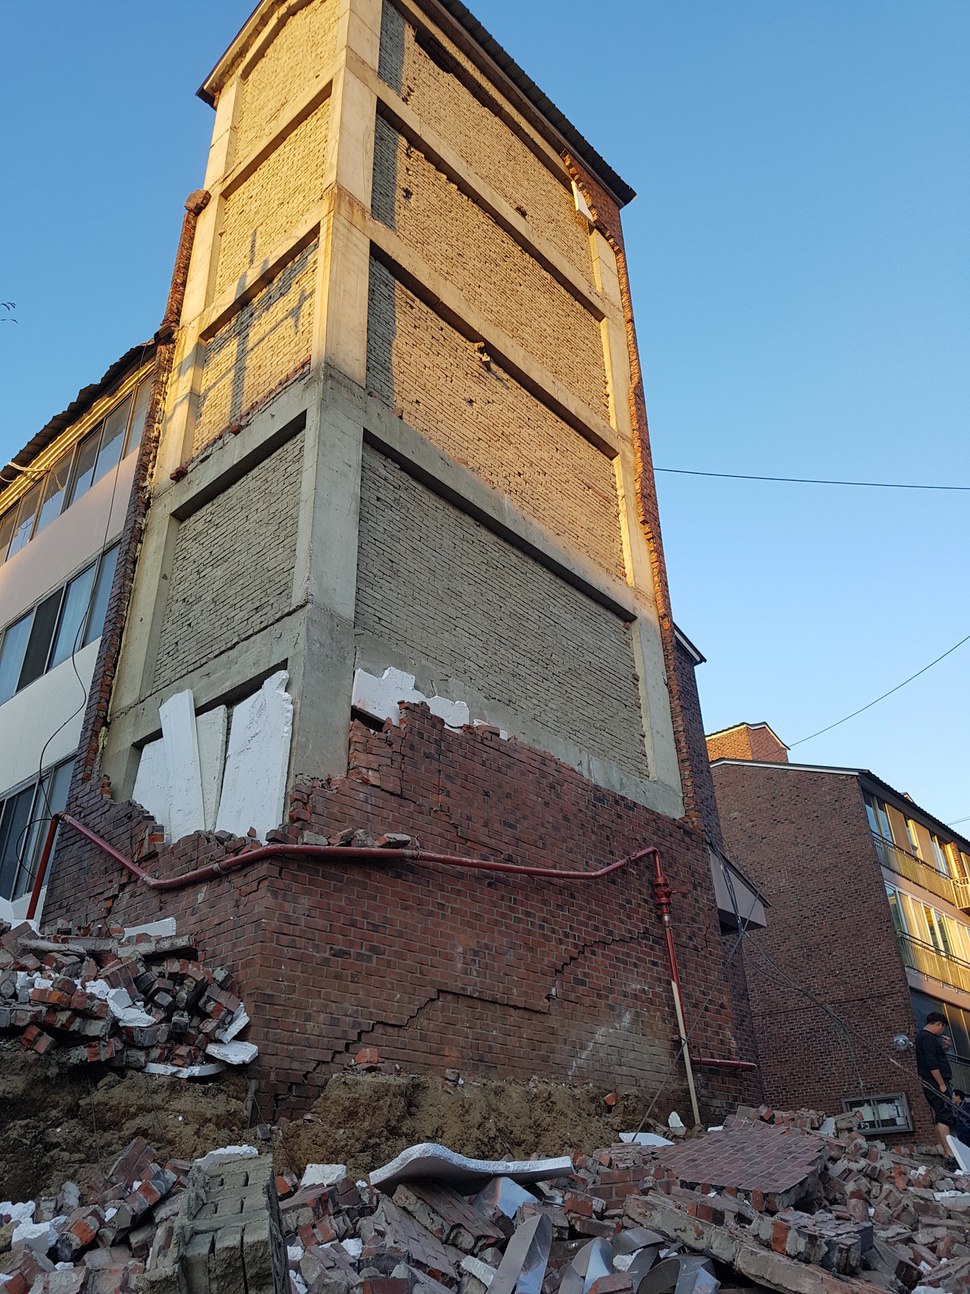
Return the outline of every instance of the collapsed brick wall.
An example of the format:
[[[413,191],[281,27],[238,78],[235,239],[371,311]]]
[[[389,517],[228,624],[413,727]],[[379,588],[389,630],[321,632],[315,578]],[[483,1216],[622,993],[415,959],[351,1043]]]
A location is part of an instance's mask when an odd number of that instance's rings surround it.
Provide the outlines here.
[[[318,244],[315,240],[293,257],[253,300],[243,305],[208,340],[203,361],[193,449],[195,453],[238,420],[253,405],[291,375],[310,357]]]
[[[367,447],[362,463],[356,630],[377,641],[358,645],[358,656],[365,668],[379,672],[402,656],[419,676],[437,681],[443,694],[472,701],[477,697],[639,777],[649,776],[629,624],[436,494],[377,451]]]
[[[844,1098],[906,1091],[918,1127],[928,1133],[927,1106],[919,1090],[912,1061],[902,1056],[902,1070],[893,1065],[892,1036],[901,1032],[912,1036],[914,1026],[910,995],[856,777],[740,765],[714,765],[713,774],[727,850],[771,899],[768,927],[749,936],[746,972],[767,1101],[783,1108],[809,1107],[838,1111]],[[813,1003],[758,954],[759,947],[818,1000]],[[825,1003],[848,1024],[850,1033],[838,1026],[817,1003]]]
[[[217,295],[231,287],[236,279],[267,256],[274,247],[306,220],[323,196],[331,113],[331,106],[328,98],[289,133],[259,166],[228,192],[223,207],[216,290]]]
[[[154,688],[160,688],[186,675],[193,667],[211,660],[272,623],[290,610],[300,505],[300,478],[303,462],[304,434],[300,432],[238,480],[179,524],[154,672]]]
[[[271,42],[241,82],[241,102],[236,115],[235,162],[247,161],[276,125],[288,104],[309,97],[315,84],[322,84],[323,75],[330,70],[337,51],[337,38],[341,7],[335,0],[313,0],[287,14],[282,25],[272,36]],[[276,17],[271,8],[266,18],[272,22]]]
[[[687,1118],[680,1065],[673,1061],[674,1025],[668,971],[646,863],[585,885],[431,868],[389,858],[386,867],[274,859],[179,893],[151,892],[78,836],[64,835],[48,896],[44,926],[104,918],[127,925],[173,914],[181,931],[197,940],[203,957],[232,966],[253,1017],[251,1037],[260,1047],[261,1100],[294,1109],[312,1101],[326,1075],[364,1043],[418,1072],[440,1073],[445,1067],[525,1079],[533,1075],[642,1091],[648,1099],[659,1086]],[[551,757],[478,729],[451,733],[423,707],[405,706],[402,725],[377,733],[355,722],[351,731],[351,774],[330,784],[297,776],[286,837],[333,836],[347,826],[410,833],[428,850],[588,871],[651,844],[662,848],[675,891],[675,935],[696,1053],[737,1056],[732,1010],[726,995],[706,849],[691,829],[595,786]],[[136,805],[116,805],[90,781],[74,804],[86,824],[159,875],[175,875],[244,845],[199,833],[156,853],[148,840],[152,825]],[[717,1115],[740,1095],[736,1075],[698,1074],[708,1112]]]
[[[369,288],[367,386],[402,413],[409,425],[505,496],[529,518],[618,578],[626,578],[613,461],[556,415],[495,362],[487,366],[471,344],[404,285],[381,262],[371,260]]]
[[[473,308],[491,324],[506,333],[591,408],[608,417],[609,405],[600,321],[446,175],[418,148],[379,116],[375,135],[373,216],[393,230],[435,270],[458,289]]]
[[[415,114],[454,149],[466,164],[512,206],[523,210],[531,225],[591,284],[592,278],[588,226],[575,210],[565,167],[555,171],[538,159],[546,153],[525,141],[535,138],[526,123],[505,104],[500,104],[478,70],[458,48],[445,39],[428,42],[423,32],[421,38],[434,53],[434,59],[420,46],[414,27],[389,0],[382,7],[379,75],[404,100]]]

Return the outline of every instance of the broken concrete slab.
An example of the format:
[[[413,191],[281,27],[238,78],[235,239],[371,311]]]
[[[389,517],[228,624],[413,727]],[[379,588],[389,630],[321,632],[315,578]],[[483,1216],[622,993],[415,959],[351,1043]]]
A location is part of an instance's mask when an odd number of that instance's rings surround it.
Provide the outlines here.
[[[286,690],[288,672],[279,671],[266,680],[258,692],[235,705],[233,709],[216,827],[242,837],[253,827],[259,840],[265,840],[268,832],[278,827],[283,818],[287,775],[293,722],[293,702]]]
[[[479,1160],[459,1154],[438,1143],[420,1143],[406,1149],[387,1164],[369,1173],[369,1184],[390,1195],[400,1182],[429,1178],[473,1189],[493,1177],[507,1177],[519,1182],[535,1182],[567,1176],[573,1172],[572,1158],[568,1156],[555,1158],[519,1161]]]

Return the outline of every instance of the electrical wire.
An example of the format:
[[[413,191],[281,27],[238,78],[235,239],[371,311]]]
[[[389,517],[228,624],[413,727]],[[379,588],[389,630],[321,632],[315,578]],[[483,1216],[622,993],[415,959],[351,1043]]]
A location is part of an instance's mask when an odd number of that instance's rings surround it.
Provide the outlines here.
[[[965,492],[970,491],[970,485],[961,485],[926,483],[880,482],[814,478],[799,478],[778,476],[716,472],[686,469],[655,467],[653,472],[725,479],[835,486],[912,490],[954,491]]]
[[[968,634],[928,664],[880,696],[841,719],[804,738],[789,744],[789,748],[803,744],[837,727],[873,707],[919,677],[970,640],[970,634]]]

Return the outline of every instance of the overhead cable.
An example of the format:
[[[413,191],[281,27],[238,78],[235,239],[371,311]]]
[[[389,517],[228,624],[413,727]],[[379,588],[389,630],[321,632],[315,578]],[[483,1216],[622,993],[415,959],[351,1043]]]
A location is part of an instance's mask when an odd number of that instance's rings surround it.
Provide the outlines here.
[[[970,491],[970,485],[864,481],[817,478],[800,478],[777,476],[704,471],[700,470],[656,467],[652,469],[656,473],[663,473],[727,479],[785,483],[909,490]]]
[[[835,722],[812,734],[789,744],[789,748],[802,744],[837,727],[874,706],[899,690],[926,672],[970,640],[970,635],[967,635],[928,664],[877,698]]]

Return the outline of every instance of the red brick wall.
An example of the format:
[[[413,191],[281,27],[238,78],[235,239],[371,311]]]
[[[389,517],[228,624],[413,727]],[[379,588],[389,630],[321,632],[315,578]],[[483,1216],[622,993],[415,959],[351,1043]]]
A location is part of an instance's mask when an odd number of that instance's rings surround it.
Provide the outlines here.
[[[782,1109],[804,1106],[838,1112],[845,1096],[906,1090],[923,1134],[930,1132],[912,1061],[902,1057],[903,1070],[894,1067],[890,1041],[895,1032],[913,1035],[914,1025],[908,989],[856,776],[716,763],[712,770],[727,849],[770,899],[767,930],[750,934],[745,965],[767,1101]],[[815,1003],[791,986],[757,953],[761,948],[791,976],[840,1016],[852,1030],[849,1036]]]
[[[781,763],[788,763],[787,748],[781,743],[766,725],[755,725],[741,724],[722,732],[713,734],[706,739],[709,760],[725,758]]]
[[[324,1077],[366,1043],[411,1071],[439,1073],[446,1068],[525,1079],[533,1074],[642,1092],[647,1103],[662,1083],[669,1089],[659,1108],[677,1108],[688,1118],[679,1063],[672,1068],[674,1023],[667,966],[653,902],[650,868],[645,863],[581,886],[392,861],[385,867],[279,858],[170,895],[149,890],[85,841],[65,832],[55,865],[43,921],[137,923],[172,914],[209,960],[232,966],[253,1019],[250,1037],[259,1044],[262,1112],[297,1109],[312,1099]],[[293,842],[306,832],[332,837],[342,828],[408,832],[426,849],[545,866],[590,870],[651,844],[662,849],[675,892],[673,916],[689,1025],[700,1017],[693,1040],[696,1053],[737,1057],[732,1006],[727,993],[706,847],[696,831],[593,785],[551,757],[484,731],[449,732],[423,707],[405,707],[402,726],[377,733],[356,722],[351,729],[351,775],[330,784],[297,778],[287,835]],[[122,851],[138,854],[154,875],[174,875],[244,846],[199,833],[157,853],[142,853],[152,825],[135,805],[114,805],[92,782],[78,789],[73,811]],[[737,1075],[699,1075],[708,1113],[717,1115],[740,1096]]]

